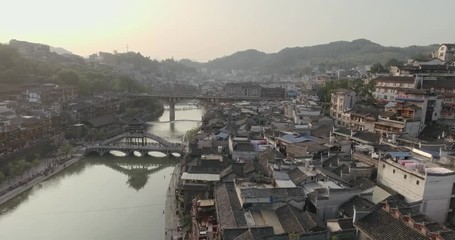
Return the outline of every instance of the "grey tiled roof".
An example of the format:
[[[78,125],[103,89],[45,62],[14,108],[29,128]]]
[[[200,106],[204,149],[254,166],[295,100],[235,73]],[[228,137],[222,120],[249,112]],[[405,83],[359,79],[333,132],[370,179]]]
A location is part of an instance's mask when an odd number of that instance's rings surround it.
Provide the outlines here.
[[[294,184],[298,185],[304,181],[308,176],[298,168],[296,168],[292,170],[288,173],[290,179],[292,180]]]
[[[340,206],[340,211],[347,215],[349,217],[353,217],[354,213],[353,207],[354,209],[354,207],[358,210],[371,209],[374,205],[375,204],[359,196],[355,196]]]
[[[245,198],[250,198],[255,197],[253,198],[272,197],[277,197],[282,198],[286,196],[288,197],[297,196],[304,196],[304,192],[302,188],[298,188],[293,188],[251,188],[241,189],[240,197]]]
[[[239,201],[236,194],[235,190],[234,183],[224,183],[217,186],[215,190],[215,195],[217,214],[220,224],[221,228],[233,228],[246,226],[246,220],[242,209]]]
[[[369,179],[367,178],[361,177],[363,178],[358,178],[350,183],[354,187],[358,187],[364,190],[371,188],[375,186],[375,183]]]
[[[234,240],[255,240],[251,232],[249,231],[245,231],[245,232],[238,236],[239,237],[234,238]]]
[[[285,231],[289,233],[292,232],[301,234],[313,232],[324,231],[326,228],[318,218],[312,213],[306,211],[304,212],[290,205],[285,205],[285,206],[278,208],[276,212],[278,218]]]
[[[377,240],[388,240],[392,239],[397,240],[407,240],[411,239],[416,240],[426,240],[430,238],[423,235],[408,226],[400,220],[395,218],[381,208],[376,210],[355,222],[354,226],[361,231],[366,234],[371,238]]]

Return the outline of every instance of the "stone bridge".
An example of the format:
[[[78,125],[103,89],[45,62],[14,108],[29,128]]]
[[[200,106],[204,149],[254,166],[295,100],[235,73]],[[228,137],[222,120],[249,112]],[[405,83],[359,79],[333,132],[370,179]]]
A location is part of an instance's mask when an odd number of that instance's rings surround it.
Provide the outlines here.
[[[166,155],[171,156],[173,152],[178,154],[183,155],[186,149],[185,145],[180,143],[176,143],[170,142],[156,135],[149,133],[124,133],[110,138],[100,143],[88,145],[85,148],[85,154],[96,153],[102,155],[114,150],[120,151],[128,155],[132,155],[135,151],[140,153],[142,157],[148,154],[147,153],[152,151],[165,153]],[[151,139],[156,142],[150,142],[146,139]]]

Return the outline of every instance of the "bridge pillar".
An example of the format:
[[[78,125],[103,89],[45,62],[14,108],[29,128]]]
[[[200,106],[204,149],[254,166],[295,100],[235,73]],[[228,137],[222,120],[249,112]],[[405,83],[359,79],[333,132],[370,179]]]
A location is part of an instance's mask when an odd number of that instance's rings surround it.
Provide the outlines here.
[[[170,100],[169,103],[169,121],[175,121],[175,100]]]

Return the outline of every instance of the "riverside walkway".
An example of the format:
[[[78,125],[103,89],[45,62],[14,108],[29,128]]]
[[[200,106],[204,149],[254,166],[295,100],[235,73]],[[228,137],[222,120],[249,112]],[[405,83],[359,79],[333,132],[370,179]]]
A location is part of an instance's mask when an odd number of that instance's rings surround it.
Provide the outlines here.
[[[28,174],[23,174],[17,177],[5,184],[2,184],[0,188],[0,204],[4,203],[9,200],[20,194],[52,176],[57,173],[69,166],[77,162],[81,159],[83,155],[79,153],[80,154],[74,154],[73,158],[57,160],[48,159],[36,167],[28,171]]]
[[[174,169],[170,181],[168,189],[167,194],[164,213],[165,215],[165,239],[173,239],[172,237],[176,237],[175,239],[178,239],[178,237],[182,237],[182,231],[178,229],[180,220],[176,210],[177,210],[177,204],[175,192],[177,188],[180,177],[181,171],[181,166],[179,163]]]

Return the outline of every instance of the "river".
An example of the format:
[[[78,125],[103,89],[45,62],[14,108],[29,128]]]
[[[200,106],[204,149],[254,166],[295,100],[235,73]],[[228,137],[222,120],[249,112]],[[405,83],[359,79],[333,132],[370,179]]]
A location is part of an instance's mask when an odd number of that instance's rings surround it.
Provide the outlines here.
[[[54,240],[88,240],[92,239],[121,240],[129,239],[136,240],[146,240],[164,239],[164,209],[167,189],[171,175],[176,163],[176,159],[145,157],[147,158],[103,156],[104,157],[88,157],[73,165],[38,185],[5,203],[0,206],[0,240],[34,240],[39,239]],[[180,141],[187,130],[200,125],[203,109],[187,110],[188,105],[178,105],[184,110],[176,111],[176,122],[169,122],[169,112],[165,111],[158,121],[149,123],[148,131],[172,141]]]

